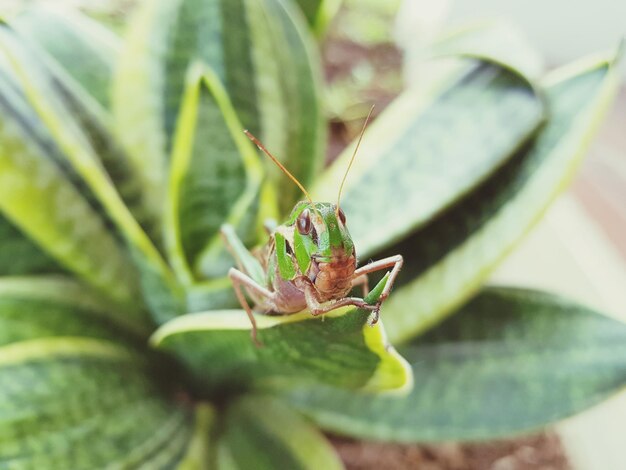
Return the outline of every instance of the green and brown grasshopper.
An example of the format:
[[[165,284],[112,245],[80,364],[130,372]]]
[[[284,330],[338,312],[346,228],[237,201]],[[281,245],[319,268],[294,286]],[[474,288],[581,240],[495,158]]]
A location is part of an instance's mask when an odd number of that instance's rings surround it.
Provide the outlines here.
[[[252,253],[247,250],[231,226],[222,226],[222,234],[227,247],[237,262],[238,269],[232,267],[228,273],[239,301],[252,323],[252,338],[258,345],[256,321],[243,289],[253,301],[257,309],[268,314],[288,315],[307,309],[315,317],[344,306],[354,306],[372,311],[371,326],[378,321],[380,306],[388,296],[403,263],[402,255],[391,256],[358,268],[355,247],[346,225],[346,217],[339,205],[342,187],[359,147],[368,120],[368,116],[339,190],[337,204],[326,202],[314,202],[304,187],[251,133],[244,131],[256,146],[277,164],[282,171],[298,185],[308,200],[297,203],[286,222],[274,228],[268,228],[269,239],[265,246]],[[356,285],[362,286],[365,297],[369,291],[367,274],[392,267],[384,288],[376,303],[371,305],[362,298],[347,296]]]

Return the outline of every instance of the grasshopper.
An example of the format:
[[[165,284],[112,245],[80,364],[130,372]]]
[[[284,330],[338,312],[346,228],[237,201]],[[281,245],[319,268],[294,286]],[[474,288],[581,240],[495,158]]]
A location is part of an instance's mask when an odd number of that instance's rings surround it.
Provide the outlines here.
[[[285,223],[274,227],[266,223],[269,239],[266,245],[252,253],[248,251],[236,234],[232,226],[222,226],[222,233],[226,246],[235,259],[238,268],[231,268],[228,273],[238,300],[248,316],[252,325],[251,338],[258,346],[256,321],[244,290],[253,301],[257,310],[267,314],[289,315],[306,309],[315,317],[344,306],[351,306],[372,311],[369,321],[370,326],[378,322],[381,304],[388,297],[403,263],[403,257],[399,255],[389,257],[358,267],[354,243],[348,231],[346,216],[339,205],[342,189],[359,147],[372,110],[370,111],[339,189],[337,203],[315,202],[303,186],[264,146],[259,140],[246,130],[247,137],[282,170],[304,193],[306,200],[298,202]],[[385,287],[375,304],[369,304],[362,298],[348,296],[354,287],[361,286],[364,298],[369,290],[367,274],[374,272],[391,268]]]

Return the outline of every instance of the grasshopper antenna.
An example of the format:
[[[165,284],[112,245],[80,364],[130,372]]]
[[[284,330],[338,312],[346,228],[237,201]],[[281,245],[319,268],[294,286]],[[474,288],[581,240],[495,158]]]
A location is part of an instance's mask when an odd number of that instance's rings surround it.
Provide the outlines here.
[[[342,191],[349,172],[352,166],[358,151],[364,134],[374,109],[376,105],[372,105],[366,118],[358,139],[355,149],[351,158],[349,164],[341,182],[338,194],[337,200],[336,211],[339,212],[339,208],[341,197]]]
[[[266,155],[280,168],[282,172],[288,176],[301,190],[312,205],[314,204],[312,199],[309,193],[293,174],[287,170],[281,162],[267,150],[263,144],[251,133],[247,129],[243,131],[250,140]]]

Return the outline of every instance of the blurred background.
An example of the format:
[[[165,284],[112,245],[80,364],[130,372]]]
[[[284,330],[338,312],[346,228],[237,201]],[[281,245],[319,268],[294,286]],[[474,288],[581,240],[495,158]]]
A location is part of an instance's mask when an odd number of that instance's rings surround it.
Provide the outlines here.
[[[626,2],[612,0],[546,1],[482,0],[344,0],[321,40],[327,85],[326,110],[331,120],[331,139],[328,158],[333,159],[356,134],[371,103],[377,103],[377,114],[404,88],[425,86],[441,65],[424,61],[430,43],[443,32],[471,22],[495,18],[504,20],[502,28],[510,28],[511,34],[523,34],[544,57],[546,70],[588,54],[613,48],[626,33]],[[624,72],[624,83],[612,111],[602,127],[583,166],[570,190],[554,205],[544,220],[494,276],[493,283],[513,283],[565,293],[583,302],[626,319],[626,172],[626,76]],[[626,397],[619,397],[559,426],[555,432],[511,441],[476,445],[410,446],[377,445],[338,440],[337,444],[345,459],[354,463],[353,468],[371,468],[372,461],[383,459],[387,468],[409,468],[407,462],[422,462],[419,468],[436,469],[490,468],[498,470],[532,468],[626,469],[626,453],[623,449],[623,437],[626,433]],[[125,19],[132,11],[136,0],[48,0],[42,3],[60,8],[75,7],[122,32]],[[0,14],[7,15],[20,6],[35,2],[24,0],[0,0]]]

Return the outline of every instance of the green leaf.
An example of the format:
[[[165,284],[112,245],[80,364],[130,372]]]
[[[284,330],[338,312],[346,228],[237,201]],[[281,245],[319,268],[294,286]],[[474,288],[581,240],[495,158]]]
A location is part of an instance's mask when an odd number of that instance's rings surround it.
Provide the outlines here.
[[[66,268],[113,298],[123,302],[130,302],[137,294],[133,267],[115,236],[107,226],[108,220],[90,198],[74,173],[64,162],[65,158],[47,131],[6,74],[0,73],[0,163],[0,211],[11,224]]]
[[[140,344],[144,343],[150,328],[131,312],[121,310],[118,305],[113,304],[90,290],[87,286],[67,278],[50,276],[38,277],[0,277],[0,346],[15,342],[39,338],[57,336],[75,336],[105,339],[115,342],[119,342]]]
[[[513,288],[488,288],[451,318],[400,350],[411,363],[417,385],[409,395],[401,398],[379,397],[323,387],[297,390],[287,393],[287,400],[328,430],[363,438],[409,442],[492,439],[533,430],[591,407],[623,388],[626,382],[626,325],[553,295]]]
[[[116,467],[121,468],[136,468],[143,463],[148,468],[168,468],[180,460],[185,451],[193,429],[193,420],[189,411],[174,403],[168,389],[154,377],[154,369],[135,354],[105,341],[70,338],[49,338],[22,342],[0,347],[0,435],[0,465],[9,468],[42,468],[51,469]]]
[[[258,203],[263,173],[263,169],[251,143],[246,138],[225,90],[214,73],[196,63],[190,71],[174,143],[168,200],[169,212],[166,222],[166,234],[170,263],[176,270],[179,278],[190,284],[196,279],[224,276],[232,265],[232,257],[226,252],[219,230],[225,222],[238,227],[238,231],[248,245],[256,242]]]
[[[201,403],[196,406],[195,426],[193,435],[190,440],[186,454],[177,466],[177,470],[213,470],[216,466],[216,443],[214,438],[216,421],[216,412],[211,406],[206,403]]]
[[[615,92],[618,81],[612,59],[571,66],[557,71],[544,82],[551,119],[534,142],[512,159],[488,181],[461,202],[427,226],[393,248],[393,254],[402,253],[405,257],[405,266],[396,289],[385,304],[382,314],[392,343],[405,340],[431,327],[470,297],[480,286],[498,263],[541,216],[551,202],[566,185],[583,155]]]
[[[12,223],[0,213],[0,276],[15,275],[21,275],[37,273],[56,273],[63,272],[63,268],[24,234]]]
[[[30,7],[21,12],[11,23],[23,37],[27,38],[40,46],[51,56],[87,91],[104,107],[108,109],[110,102],[110,90],[114,67],[121,45],[119,38],[101,24],[73,10],[40,4],[35,7]]]
[[[129,211],[111,181],[90,140],[90,129],[83,128],[80,119],[73,115],[70,105],[55,93],[55,81],[41,64],[36,62],[36,54],[26,48],[8,26],[2,25],[0,46],[10,62],[30,103],[54,140],[48,145],[57,148],[56,165],[51,161],[43,162],[39,159],[35,169],[26,168],[21,159],[19,166],[14,163],[11,175],[30,178],[33,172],[41,173],[49,166],[63,170],[70,175],[75,184],[76,204],[90,204],[98,208],[98,212],[107,222],[107,227],[97,226],[98,235],[115,234],[115,247],[99,246],[105,259],[100,261],[90,257],[91,264],[98,261],[106,266],[117,260],[115,254],[119,253],[126,267],[121,273],[113,273],[109,267],[110,282],[114,282],[119,289],[131,290],[137,283],[130,257],[141,274],[139,279],[147,302],[156,321],[163,322],[184,311],[182,291],[174,276],[156,248]],[[6,190],[14,200],[23,197],[18,189],[22,187],[35,192],[35,183],[31,182],[28,189],[22,183]],[[33,210],[48,216],[47,211],[42,209],[57,202],[53,199],[33,205]],[[25,211],[6,203],[17,217],[21,214],[26,223],[34,223],[31,215],[24,217]],[[129,301],[136,304],[140,297],[134,291],[125,295]],[[83,213],[78,211],[65,211],[81,218],[81,229],[84,229]],[[84,254],[73,253],[77,259]],[[125,248],[120,242],[120,238],[127,244]],[[26,145],[35,145],[30,140]],[[58,229],[52,226],[49,230]]]
[[[92,80],[106,80],[106,92],[108,97],[112,63],[106,63],[107,72],[101,70],[104,66],[98,66],[92,62],[103,62],[104,58],[98,56],[104,54],[110,62],[117,54],[117,38],[105,39],[98,30],[99,25],[92,20],[79,14],[64,10],[59,11],[45,7],[34,7],[28,9],[10,23],[20,35],[20,41],[28,43],[29,51],[49,75],[50,86],[63,102],[67,109],[82,128],[87,139],[131,212],[153,239],[158,241],[158,232],[154,221],[146,207],[141,185],[128,157],[110,131],[111,119],[98,96],[93,96],[91,86],[96,93],[100,88]],[[95,32],[93,38],[85,32],[90,26]],[[71,42],[77,50],[72,49],[65,42]],[[111,43],[115,43],[115,52],[108,50],[114,47]],[[79,34],[84,34],[83,38],[74,38]],[[97,77],[89,77],[95,71]],[[82,66],[87,66],[89,70],[83,70]],[[47,35],[54,36],[47,41]],[[29,43],[31,38],[37,43]]]
[[[301,9],[311,27],[318,37],[323,36],[329,24],[340,8],[344,0],[295,0]]]
[[[119,72],[115,80],[113,104],[117,128],[140,174],[153,211],[157,214],[161,206],[174,130],[181,106],[186,74],[190,64],[196,61],[206,63],[223,83],[243,125],[256,135],[307,185],[322,163],[325,134],[319,103],[320,71],[313,44],[306,27],[291,10],[291,5],[278,0],[181,0],[174,2],[144,2],[139,8],[120,58]],[[288,185],[282,200],[286,211],[300,195],[297,190]],[[272,179],[284,182],[280,173],[273,169]]]
[[[485,20],[466,25],[439,38],[428,49],[426,56],[437,57],[471,57],[493,61],[514,69],[533,80],[538,78],[542,75],[544,67],[542,60],[531,46],[521,30],[507,21],[500,19],[496,20]]]
[[[221,438],[218,449],[218,469],[223,470],[272,469],[283,468],[298,470],[313,470],[322,469],[329,470],[342,469],[343,465],[333,448],[323,435],[295,412],[276,400],[269,397],[252,395],[241,398],[228,407],[222,420]]]
[[[359,254],[366,257],[415,231],[463,197],[508,160],[537,129],[543,118],[543,106],[540,98],[529,82],[515,71],[483,60],[438,92],[426,98],[421,91],[409,90],[397,99],[370,127],[363,139],[359,156],[355,162],[345,186],[341,203]],[[317,181],[313,192],[315,199],[334,201],[353,149],[349,147]]]
[[[366,324],[370,312],[346,308],[327,313],[323,318],[314,318],[307,312],[286,316],[257,315],[258,339],[264,344],[258,348],[250,338],[251,325],[246,315],[242,310],[222,311],[184,315],[164,325],[153,335],[151,342],[156,348],[172,352],[184,361],[200,382],[201,389],[207,394],[222,393],[225,387],[253,386],[263,388],[282,388],[294,383],[327,383],[346,388],[380,391],[391,390],[401,391],[410,388],[412,382],[403,360],[387,342],[381,324],[371,327]]]

